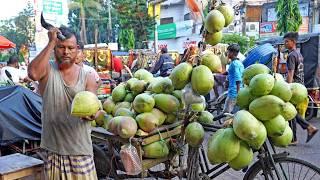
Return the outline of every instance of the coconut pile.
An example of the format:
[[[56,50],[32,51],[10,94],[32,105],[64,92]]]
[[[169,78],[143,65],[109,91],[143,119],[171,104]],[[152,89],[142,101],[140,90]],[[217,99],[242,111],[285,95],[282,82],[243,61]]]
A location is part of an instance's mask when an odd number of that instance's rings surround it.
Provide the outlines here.
[[[151,73],[143,69],[136,71],[131,79],[117,86],[112,92],[112,96],[105,100],[101,109],[101,104],[91,93],[86,91],[78,93],[73,100],[72,110],[71,114],[80,117],[88,116],[96,114],[95,120],[91,122],[92,126],[99,126],[104,128],[116,135],[126,139],[133,137],[141,137],[148,136],[150,132],[155,132],[160,126],[171,124],[178,121],[178,113],[187,109],[199,114],[194,122],[190,122],[185,129],[185,137],[186,141],[191,147],[198,147],[202,143],[204,136],[204,129],[200,123],[213,123],[213,115],[205,110],[205,99],[203,96],[209,93],[212,89],[214,85],[213,73],[220,73],[222,69],[220,58],[211,51],[202,52],[197,66],[193,67],[189,62],[181,63],[174,68],[170,76],[165,78],[161,77],[154,78]],[[227,26],[233,21],[234,13],[232,8],[224,4],[220,4],[217,8],[209,13],[205,21],[205,41],[214,46],[222,40],[222,28]],[[167,157],[171,148],[167,140],[162,140],[143,146],[143,156],[146,158],[160,158]]]
[[[259,150],[268,137],[275,146],[282,147],[287,147],[291,142],[293,137],[293,133],[289,125],[288,121],[292,120],[299,113],[302,117],[306,111],[308,103],[308,97],[306,87],[298,83],[287,83],[280,74],[271,74],[270,70],[267,66],[260,64],[253,64],[245,69],[243,76],[245,87],[241,89],[237,97],[237,105],[242,109],[234,115],[232,126],[228,128],[219,130],[209,139],[207,152],[209,161],[213,164],[222,163],[228,163],[234,170],[239,170],[249,165],[253,159],[253,150]]]
[[[80,117],[97,114],[96,118],[92,123],[93,126],[99,126],[103,127],[114,134],[124,138],[148,136],[150,132],[154,132],[163,125],[171,124],[178,121],[178,113],[188,106],[190,110],[200,114],[197,120],[204,123],[213,123],[213,115],[206,111],[204,111],[205,107],[205,101],[203,96],[209,93],[212,89],[214,85],[213,72],[217,72],[217,69],[221,69],[221,64],[219,58],[212,53],[207,53],[202,56],[202,64],[195,67],[186,62],[180,64],[173,69],[170,77],[156,77],[155,79],[151,73],[143,69],[136,71],[131,79],[126,82],[120,84],[112,91],[112,95],[103,102],[103,110],[99,110],[100,104],[95,96],[86,91],[78,93],[73,100],[72,111],[72,115]],[[161,140],[150,144],[143,147],[144,155],[145,158],[162,158],[168,156],[170,149],[169,145],[166,140]],[[204,131],[200,123],[194,122],[186,126],[186,139],[189,144],[196,146],[201,145],[204,135]]]

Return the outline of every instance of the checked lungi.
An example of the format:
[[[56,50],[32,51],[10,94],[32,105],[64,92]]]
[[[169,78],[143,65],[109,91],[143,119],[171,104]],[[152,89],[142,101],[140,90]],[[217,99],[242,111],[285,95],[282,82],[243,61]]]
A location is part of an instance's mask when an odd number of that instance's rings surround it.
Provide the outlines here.
[[[45,162],[45,175],[46,179],[51,180],[97,180],[97,178],[94,161],[93,156],[87,155],[72,156],[64,155],[60,155],[50,152],[47,155]]]

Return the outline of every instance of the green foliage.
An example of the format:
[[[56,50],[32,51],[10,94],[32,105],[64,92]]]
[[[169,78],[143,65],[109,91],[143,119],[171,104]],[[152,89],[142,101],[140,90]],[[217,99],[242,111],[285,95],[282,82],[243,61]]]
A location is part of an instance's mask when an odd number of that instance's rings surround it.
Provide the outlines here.
[[[255,42],[255,38],[253,37],[241,36],[243,35],[237,34],[224,34],[221,43],[230,44],[235,43],[239,44],[240,48],[240,52],[244,54],[246,52],[254,46]]]
[[[296,32],[298,31],[300,26],[302,23],[302,18],[300,13],[298,4],[298,0],[278,0],[276,4],[276,9],[278,21],[277,22],[277,31],[281,33],[279,34],[282,35],[285,33],[290,32]]]
[[[28,5],[23,11],[19,12],[18,16],[8,20],[5,20],[1,22],[0,31],[1,35],[6,37],[7,38],[11,41],[15,43],[17,47],[19,47],[23,44],[27,45],[27,46],[32,44],[33,42],[34,44],[35,34],[35,27],[33,9],[32,7],[29,3]]]
[[[122,29],[121,31],[120,29],[119,40],[120,44],[122,44],[122,45],[126,50],[133,49],[134,49],[135,45],[135,41],[134,30],[132,29]]]
[[[76,21],[79,23],[78,28],[72,27],[71,28],[77,31],[80,35],[80,40],[85,44],[89,43],[88,42],[87,37],[87,30],[86,21],[90,20],[92,18],[99,18],[99,13],[103,10],[99,0],[74,0],[68,4],[70,11],[71,17],[71,21],[70,18],[70,14],[69,17],[70,23],[68,24],[74,25],[73,23]],[[79,19],[79,21],[76,20],[75,18]],[[81,29],[79,33],[79,30],[76,29]],[[94,22],[97,23],[99,22]],[[89,26],[92,27],[94,26]]]
[[[151,31],[154,27],[155,22],[152,18],[148,16],[146,4],[145,0],[112,0],[111,7],[111,16],[112,28],[111,32],[108,31],[109,14],[108,13],[108,1],[102,0],[95,0],[95,2],[101,3],[100,4],[99,10],[95,10],[93,5],[87,8],[83,8],[84,13],[86,18],[82,19],[81,16],[81,8],[77,5],[70,5],[76,3],[83,3],[84,6],[86,4],[90,1],[81,0],[73,0],[68,7],[74,6],[69,13],[69,27],[82,36],[84,36],[84,34],[81,35],[82,22],[84,19],[85,29],[85,34],[87,38],[87,43],[94,43],[94,26],[98,25],[99,34],[98,37],[98,42],[115,42],[118,38],[118,43],[125,49],[127,50],[131,48],[144,48],[144,43],[142,42],[147,40],[148,31]],[[107,38],[111,35],[109,33],[112,33],[112,39],[110,40]],[[92,8],[95,12],[89,13]],[[133,37],[127,35],[131,35],[132,33]],[[92,2],[93,0],[89,0]]]
[[[135,48],[145,48],[145,44],[143,42],[147,41],[149,32],[153,30],[154,28],[155,23],[154,19],[149,16],[147,11],[148,11],[145,0],[113,0],[113,7],[117,10],[117,14],[119,29],[132,29],[134,33]],[[126,48],[127,50],[127,43],[123,42],[120,42],[122,46]],[[119,40],[121,39],[125,39],[125,37],[120,37],[126,33],[121,33],[123,34],[119,34]]]

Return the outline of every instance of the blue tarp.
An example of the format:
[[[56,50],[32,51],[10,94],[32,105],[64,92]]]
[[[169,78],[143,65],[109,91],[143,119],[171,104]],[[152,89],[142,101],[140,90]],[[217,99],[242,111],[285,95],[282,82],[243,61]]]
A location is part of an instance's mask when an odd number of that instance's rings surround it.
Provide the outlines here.
[[[272,59],[273,54],[278,52],[276,50],[271,44],[267,43],[256,47],[251,50],[247,53],[247,56],[243,62],[243,64],[245,68],[255,63],[268,64]]]
[[[112,55],[117,56],[127,56],[130,54],[128,52],[116,51],[112,51]]]

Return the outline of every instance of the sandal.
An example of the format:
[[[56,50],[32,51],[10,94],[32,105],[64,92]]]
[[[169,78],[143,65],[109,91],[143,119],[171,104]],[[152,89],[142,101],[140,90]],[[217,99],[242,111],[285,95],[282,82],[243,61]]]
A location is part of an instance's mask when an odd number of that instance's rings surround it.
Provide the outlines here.
[[[311,140],[318,131],[318,129],[316,129],[311,133],[308,132],[308,134],[306,142],[307,143]]]

